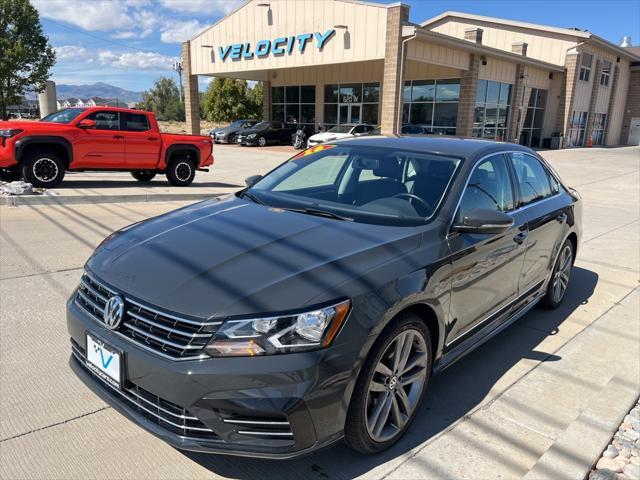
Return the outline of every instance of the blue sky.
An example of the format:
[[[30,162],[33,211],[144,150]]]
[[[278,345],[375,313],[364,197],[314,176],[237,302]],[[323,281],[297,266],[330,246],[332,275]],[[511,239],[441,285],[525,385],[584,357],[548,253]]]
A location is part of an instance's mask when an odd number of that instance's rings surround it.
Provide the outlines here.
[[[195,34],[242,4],[243,0],[31,0],[39,11],[45,32],[59,57],[52,76],[57,83],[72,84],[86,84],[101,81],[132,90],[144,90],[150,87],[155,79],[163,75],[174,75],[170,67],[180,54],[180,42]],[[453,10],[562,27],[577,27],[586,29],[617,44],[623,35],[631,35],[634,46],[640,43],[640,0],[450,0],[446,1],[424,0],[403,0],[411,6],[411,21],[420,22],[448,10]]]

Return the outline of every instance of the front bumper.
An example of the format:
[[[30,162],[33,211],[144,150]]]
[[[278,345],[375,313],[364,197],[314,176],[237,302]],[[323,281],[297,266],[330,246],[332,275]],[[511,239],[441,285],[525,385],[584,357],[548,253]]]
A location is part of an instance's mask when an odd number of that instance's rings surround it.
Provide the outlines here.
[[[116,332],[109,330],[85,313],[76,303],[74,294],[68,303],[67,323],[72,342],[71,366],[80,379],[109,404],[142,427],[177,448],[194,451],[268,458],[284,459],[302,455],[331,444],[342,438],[346,409],[345,393],[353,369],[354,353],[345,346],[312,352],[263,357],[216,358],[201,360],[176,361],[162,358],[139,347]],[[84,360],[87,331],[123,353],[122,390],[111,386],[86,367]]]
[[[258,145],[258,137],[251,138],[245,137],[240,137],[237,142],[241,145],[250,146],[254,146]]]
[[[6,168],[11,167],[17,164],[16,160],[13,154],[14,149],[13,144],[9,139],[4,139],[6,144],[5,147],[0,143],[0,168]],[[0,142],[3,140],[0,138]]]

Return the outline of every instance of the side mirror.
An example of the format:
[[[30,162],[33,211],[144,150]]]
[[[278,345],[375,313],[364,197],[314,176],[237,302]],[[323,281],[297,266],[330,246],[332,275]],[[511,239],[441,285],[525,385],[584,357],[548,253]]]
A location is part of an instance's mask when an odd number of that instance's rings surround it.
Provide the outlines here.
[[[262,177],[262,175],[252,175],[254,176],[250,176],[245,179],[245,183],[247,187],[248,188],[249,188],[256,184]]]
[[[514,221],[510,216],[502,212],[490,209],[481,208],[477,208],[470,211],[460,220],[453,224],[452,230],[462,233],[489,234],[497,234],[505,232],[513,225]]]
[[[95,128],[96,124],[94,120],[88,119],[83,119],[76,125],[80,128],[88,129]]]

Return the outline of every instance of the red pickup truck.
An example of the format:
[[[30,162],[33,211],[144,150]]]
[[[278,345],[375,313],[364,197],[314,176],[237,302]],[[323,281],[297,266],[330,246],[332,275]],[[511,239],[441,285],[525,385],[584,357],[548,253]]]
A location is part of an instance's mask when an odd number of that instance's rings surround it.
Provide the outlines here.
[[[22,178],[35,186],[49,188],[54,187],[62,181],[66,171],[100,170],[105,171],[129,171],[134,178],[142,182],[148,182],[158,173],[165,173],[170,183],[177,186],[185,186],[191,184],[197,171],[213,164],[211,137],[207,136],[180,135],[160,133],[157,122],[153,113],[121,108],[92,107],[88,108],[67,108],[49,115],[38,122],[22,121],[0,122],[0,180],[11,181]]]

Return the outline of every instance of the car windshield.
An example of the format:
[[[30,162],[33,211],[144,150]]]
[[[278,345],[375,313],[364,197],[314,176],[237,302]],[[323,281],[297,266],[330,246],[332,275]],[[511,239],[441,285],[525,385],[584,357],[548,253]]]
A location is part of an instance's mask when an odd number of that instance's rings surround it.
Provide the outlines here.
[[[271,124],[271,122],[260,122],[255,125],[252,128],[259,130],[263,130],[269,128]]]
[[[385,225],[418,225],[432,219],[446,192],[461,159],[442,155],[377,146],[349,145],[321,145],[300,153],[261,179],[242,194],[253,201],[273,207],[287,209],[344,220]]]
[[[234,128],[239,128],[243,126],[246,122],[243,120],[239,120],[232,122],[229,126],[229,127]]]
[[[79,108],[68,108],[50,114],[41,119],[41,121],[46,122],[61,123],[68,124],[76,118],[86,110]]]
[[[329,133],[348,133],[355,127],[352,125],[337,125],[328,130]]]

